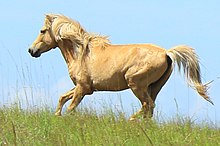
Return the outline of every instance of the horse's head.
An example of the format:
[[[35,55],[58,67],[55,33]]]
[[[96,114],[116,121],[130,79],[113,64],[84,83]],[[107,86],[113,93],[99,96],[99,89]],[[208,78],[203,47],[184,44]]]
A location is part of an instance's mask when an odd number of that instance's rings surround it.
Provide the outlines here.
[[[51,27],[52,19],[48,14],[45,19],[45,23],[41,30],[40,29],[40,33],[29,49],[28,51],[31,55],[33,57],[40,57],[41,54],[50,50],[57,47],[57,44],[55,40],[54,35],[52,32]]]
[[[59,47],[61,49],[60,47],[64,47],[62,50],[66,50],[64,48],[73,49],[71,50],[76,51],[72,54],[76,55],[74,54],[86,53],[90,43],[93,39],[93,43],[95,42],[97,46],[101,46],[104,48],[109,42],[107,38],[105,37],[100,36],[96,36],[85,31],[82,27],[78,22],[71,19],[62,15],[51,14],[47,14],[45,19],[44,24],[38,36],[31,46],[28,51],[33,57],[39,57],[41,54],[50,50],[53,48]]]

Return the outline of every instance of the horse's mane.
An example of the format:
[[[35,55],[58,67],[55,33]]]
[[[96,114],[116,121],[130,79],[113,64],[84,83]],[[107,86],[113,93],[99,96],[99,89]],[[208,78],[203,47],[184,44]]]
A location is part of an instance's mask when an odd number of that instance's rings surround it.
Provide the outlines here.
[[[80,23],[63,15],[53,14],[47,14],[45,20],[45,25],[47,28],[51,28],[54,34],[56,42],[57,41],[69,40],[73,43],[79,47],[82,47],[83,49],[87,49],[87,47],[90,47],[99,46],[102,48],[104,48],[110,44],[110,42],[107,36],[103,36],[91,33],[88,33],[80,24]]]

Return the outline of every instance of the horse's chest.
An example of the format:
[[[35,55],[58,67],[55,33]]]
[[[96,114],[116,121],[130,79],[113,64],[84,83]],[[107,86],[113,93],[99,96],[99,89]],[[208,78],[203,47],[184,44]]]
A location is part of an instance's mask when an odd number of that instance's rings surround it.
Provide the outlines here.
[[[69,75],[71,79],[75,85],[78,83],[86,83],[88,82],[88,78],[87,71],[85,71],[85,70],[82,66],[78,67],[80,66],[69,66],[68,71],[69,71]]]
[[[74,84],[76,85],[76,78],[75,74],[71,71],[69,71],[69,75]]]
[[[78,70],[77,67],[73,66],[68,66],[68,69],[69,75],[74,84],[76,84],[77,80],[77,78],[80,78],[76,76],[79,76],[76,74],[79,74],[77,70]]]

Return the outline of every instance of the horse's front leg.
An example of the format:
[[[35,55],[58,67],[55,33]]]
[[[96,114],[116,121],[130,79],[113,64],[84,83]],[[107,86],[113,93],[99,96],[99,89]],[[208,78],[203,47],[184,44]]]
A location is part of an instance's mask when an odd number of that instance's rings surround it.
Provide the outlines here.
[[[61,116],[62,108],[64,104],[74,96],[74,94],[75,88],[72,89],[66,93],[61,96],[59,100],[57,108],[55,114],[57,116]]]
[[[85,95],[92,94],[92,90],[91,90],[90,86],[82,86],[78,84],[75,89],[74,91],[74,95],[70,104],[68,108],[67,107],[67,112],[69,113],[73,111],[79,104],[82,100]]]

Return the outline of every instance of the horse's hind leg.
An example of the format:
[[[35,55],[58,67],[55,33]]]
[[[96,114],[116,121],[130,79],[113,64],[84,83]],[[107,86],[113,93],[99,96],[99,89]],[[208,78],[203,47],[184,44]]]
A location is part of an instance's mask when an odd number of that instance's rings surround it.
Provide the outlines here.
[[[55,114],[57,116],[61,116],[62,108],[65,103],[73,97],[75,88],[72,89],[60,97],[57,108]]]
[[[151,112],[152,106],[154,106],[153,100],[151,98],[148,93],[145,86],[145,88],[141,88],[133,87],[131,89],[135,95],[140,101],[142,105],[141,109],[138,112],[131,116],[129,120],[133,120],[137,118],[138,115],[143,114],[143,117],[146,118],[151,118],[152,116]]]
[[[148,91],[154,103],[159,92],[162,88],[170,76],[170,73],[172,72],[170,72],[165,75],[167,76],[164,76],[158,81],[154,83],[149,86]],[[152,111],[152,116],[153,114],[154,107],[150,110]]]
[[[142,75],[143,75],[142,72],[144,71],[140,71],[134,74],[128,73],[125,76],[127,83],[130,88],[134,94],[140,101],[142,105],[142,107],[138,112],[131,116],[129,120],[134,120],[138,115],[142,114],[144,118],[148,117],[152,117],[151,113],[153,113],[150,111],[154,105],[153,101],[149,94],[147,89],[148,85],[146,84],[150,81],[148,79],[144,79]],[[143,72],[146,74],[145,72],[147,71]]]
[[[149,93],[153,101],[154,103],[159,92],[162,88],[169,78],[171,74],[173,69],[172,66],[172,61],[168,56],[167,60],[168,66],[165,72],[159,80],[151,84],[148,89],[148,93]],[[154,106],[152,110],[151,108],[152,114],[153,115]]]

